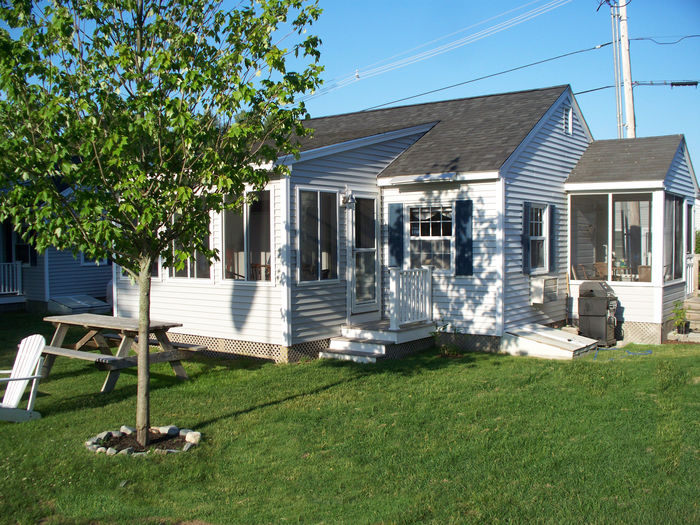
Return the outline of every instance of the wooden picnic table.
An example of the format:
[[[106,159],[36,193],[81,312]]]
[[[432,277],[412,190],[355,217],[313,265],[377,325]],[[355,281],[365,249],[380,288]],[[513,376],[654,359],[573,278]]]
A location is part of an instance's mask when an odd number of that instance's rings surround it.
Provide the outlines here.
[[[85,313],[44,317],[44,321],[53,323],[56,329],[50,344],[44,348],[45,360],[42,369],[42,377],[47,378],[57,356],[80,359],[94,362],[97,367],[109,371],[100,392],[110,392],[114,387],[119,377],[121,369],[137,366],[137,356],[129,356],[129,352],[132,348],[137,352],[138,319]],[[169,362],[176,376],[182,379],[187,379],[187,374],[180,361],[189,357],[192,351],[202,348],[194,345],[172,344],[166,334],[170,328],[183,326],[179,323],[156,321],[151,320],[149,334],[155,335],[155,340],[149,340],[149,344],[160,346],[160,351],[149,353],[149,363]],[[63,345],[69,327],[82,327],[86,333],[78,342],[69,347]],[[117,352],[113,355],[107,340],[116,338],[120,342]],[[81,350],[89,344],[101,353],[88,352]]]

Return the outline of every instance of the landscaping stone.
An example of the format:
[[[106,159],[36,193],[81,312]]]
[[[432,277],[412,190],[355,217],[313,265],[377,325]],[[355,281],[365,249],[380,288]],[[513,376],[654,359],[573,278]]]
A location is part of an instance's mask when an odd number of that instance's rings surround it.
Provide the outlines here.
[[[150,427],[149,431],[161,435],[154,438],[156,444],[160,442],[160,446],[178,446],[183,442],[178,440],[184,439],[185,443],[181,450],[172,448],[151,448],[144,452],[137,452],[133,445],[120,450],[116,447],[129,445],[133,441],[133,437],[125,439],[135,433],[135,428],[122,425],[119,431],[105,431],[83,442],[87,449],[95,453],[104,453],[109,456],[116,455],[127,455],[142,456],[151,452],[160,455],[174,454],[187,451],[200,443],[202,433],[188,429],[180,429],[174,425],[170,425],[158,427]]]
[[[167,425],[169,426],[165,426],[157,427],[158,432],[165,435],[171,436],[175,436],[179,434],[179,428],[173,425]]]
[[[195,445],[198,445],[200,441],[201,437],[201,433],[193,431],[193,432],[188,433],[185,437],[186,442],[191,443]]]

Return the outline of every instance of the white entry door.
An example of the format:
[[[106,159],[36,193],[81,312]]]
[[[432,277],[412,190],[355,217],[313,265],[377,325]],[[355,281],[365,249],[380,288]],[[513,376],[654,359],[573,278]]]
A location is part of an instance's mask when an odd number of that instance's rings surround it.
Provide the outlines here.
[[[350,213],[352,217],[351,246],[351,276],[349,281],[350,285],[351,307],[352,314],[375,312],[379,312],[380,298],[380,288],[378,247],[379,237],[377,201],[376,197],[364,197],[356,196],[354,209]]]

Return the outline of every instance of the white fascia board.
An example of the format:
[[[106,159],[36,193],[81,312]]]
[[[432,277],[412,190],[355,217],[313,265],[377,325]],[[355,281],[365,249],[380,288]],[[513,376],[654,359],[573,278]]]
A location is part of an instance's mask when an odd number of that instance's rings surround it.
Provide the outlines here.
[[[430,123],[373,135],[321,147],[306,151],[300,153],[298,160],[292,155],[283,156],[278,159],[276,164],[291,165],[296,163],[330,155],[362,147],[403,137],[422,132],[426,132],[434,126],[437,122]]]
[[[500,171],[484,171],[482,172],[469,172],[461,173],[451,172],[435,174],[411,175],[378,178],[378,186],[382,187],[400,185],[422,183],[447,182],[460,182],[491,181],[498,180]]]
[[[616,191],[620,190],[627,191],[665,189],[664,182],[660,180],[658,181],[634,181],[612,182],[578,183],[565,183],[564,187],[566,191],[573,192],[596,191],[601,192]]]

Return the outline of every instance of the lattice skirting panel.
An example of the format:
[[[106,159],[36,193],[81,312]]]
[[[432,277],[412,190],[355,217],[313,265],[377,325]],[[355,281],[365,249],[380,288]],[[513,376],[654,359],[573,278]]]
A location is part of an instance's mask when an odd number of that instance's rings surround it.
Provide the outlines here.
[[[453,345],[458,349],[464,351],[475,351],[482,352],[495,353],[500,352],[501,338],[497,336],[477,335],[453,333],[441,333],[439,336],[439,344],[444,345]]]
[[[206,346],[206,349],[198,353],[212,357],[225,358],[248,357],[269,360],[276,362],[294,362],[304,359],[318,359],[319,352],[328,348],[330,339],[326,339],[296,344],[289,348],[274,344],[244,341],[185,334],[169,333],[169,337],[172,341]]]
[[[624,344],[632,343],[643,344],[660,344],[669,330],[664,331],[662,324],[640,322],[618,321],[615,337]]]
[[[402,343],[388,345],[385,350],[385,354],[388,359],[399,359],[406,356],[431,347],[436,343],[432,337],[428,337],[423,339]]]

